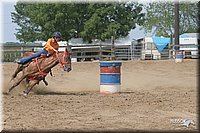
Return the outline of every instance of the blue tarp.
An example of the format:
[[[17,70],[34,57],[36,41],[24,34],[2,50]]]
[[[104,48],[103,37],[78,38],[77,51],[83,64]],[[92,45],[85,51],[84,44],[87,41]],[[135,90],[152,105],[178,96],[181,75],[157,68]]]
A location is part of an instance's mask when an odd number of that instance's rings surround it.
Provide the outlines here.
[[[170,42],[170,38],[156,37],[152,37],[153,41],[157,48],[160,53],[162,53],[164,49]]]

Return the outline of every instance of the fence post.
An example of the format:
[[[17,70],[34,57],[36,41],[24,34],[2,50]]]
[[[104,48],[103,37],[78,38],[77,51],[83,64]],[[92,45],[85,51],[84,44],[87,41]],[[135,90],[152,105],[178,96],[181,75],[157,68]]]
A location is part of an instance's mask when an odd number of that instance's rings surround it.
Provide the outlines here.
[[[111,39],[112,44],[111,51],[111,56],[112,60],[115,60],[116,58],[115,49],[114,40],[114,36],[112,36]]]
[[[102,60],[102,44],[100,44],[99,49],[99,60]]]
[[[173,34],[171,34],[170,37],[170,42],[168,47],[169,55],[168,59],[169,58],[170,59],[174,57],[171,57],[171,52],[173,48],[172,46],[173,44]],[[173,54],[172,53],[172,55],[173,55]]]
[[[21,48],[21,57],[23,57],[24,49],[23,45]]]
[[[152,42],[151,45],[151,60],[153,60],[152,49]]]

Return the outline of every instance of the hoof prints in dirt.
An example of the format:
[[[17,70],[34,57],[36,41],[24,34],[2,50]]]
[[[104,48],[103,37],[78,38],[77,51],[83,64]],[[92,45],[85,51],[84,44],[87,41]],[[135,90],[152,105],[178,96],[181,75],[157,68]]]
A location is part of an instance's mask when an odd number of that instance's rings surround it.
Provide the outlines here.
[[[68,92],[37,92],[34,94],[39,95],[87,95],[90,93],[83,93],[85,92],[79,93],[81,92],[77,93],[79,92],[76,93]]]

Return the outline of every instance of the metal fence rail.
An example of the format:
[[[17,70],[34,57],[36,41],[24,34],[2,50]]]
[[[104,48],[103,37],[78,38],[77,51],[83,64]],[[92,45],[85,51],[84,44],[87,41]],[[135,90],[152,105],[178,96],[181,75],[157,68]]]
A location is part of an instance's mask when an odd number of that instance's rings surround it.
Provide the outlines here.
[[[72,55],[72,58],[76,58],[78,62],[79,61],[83,61],[102,60],[110,60],[114,59],[119,60],[159,60],[174,59],[175,57],[175,50],[172,49],[172,47],[167,47],[161,52],[154,48],[150,49],[144,49],[142,45],[140,46],[135,47],[134,45],[116,45],[113,49],[112,45],[81,45],[75,46],[71,45],[70,47]],[[2,51],[3,55],[1,61],[6,62],[11,62],[18,58],[22,58],[25,52],[36,52],[40,50],[44,46],[38,45],[31,45],[25,46],[27,45],[23,45],[5,46],[4,44]],[[199,58],[198,50],[196,49],[197,50],[192,50],[184,51],[184,58]],[[60,46],[61,49],[67,46]]]
[[[78,61],[97,60],[95,59],[102,60],[110,60],[113,56],[111,55],[112,51],[113,51],[111,46],[105,45],[87,45],[81,46],[81,45],[79,46],[70,46],[71,51],[72,55],[72,58],[77,58]],[[44,47],[40,45],[24,46],[25,45],[21,46],[18,45],[14,46],[3,46],[3,48],[1,51],[3,54],[1,61],[4,62],[12,62],[16,59],[18,58],[22,58],[23,57],[25,52],[36,52],[43,48]],[[67,47],[65,46],[60,46],[61,49]]]

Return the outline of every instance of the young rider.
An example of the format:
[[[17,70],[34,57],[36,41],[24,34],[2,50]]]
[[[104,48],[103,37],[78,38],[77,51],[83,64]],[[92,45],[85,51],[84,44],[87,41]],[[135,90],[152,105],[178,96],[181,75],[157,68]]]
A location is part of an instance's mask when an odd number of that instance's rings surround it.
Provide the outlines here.
[[[19,64],[23,64],[30,61],[34,58],[41,56],[41,54],[46,54],[44,55],[51,54],[54,52],[58,52],[59,45],[58,42],[62,40],[62,36],[60,32],[54,32],[52,38],[49,38],[47,42],[44,46],[42,50],[31,55],[27,57],[21,59],[16,62]]]

